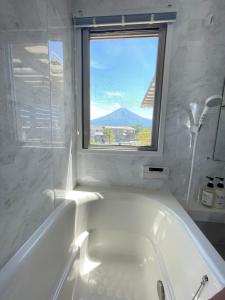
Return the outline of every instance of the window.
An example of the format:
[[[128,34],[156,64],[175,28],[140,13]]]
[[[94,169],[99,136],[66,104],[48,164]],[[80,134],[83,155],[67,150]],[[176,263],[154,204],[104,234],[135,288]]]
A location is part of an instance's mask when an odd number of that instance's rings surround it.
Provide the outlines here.
[[[83,107],[83,148],[120,148],[158,151],[158,145],[161,95],[164,59],[166,32],[166,26],[162,25],[157,27],[121,27],[98,29],[82,29],[83,81],[82,95]]]

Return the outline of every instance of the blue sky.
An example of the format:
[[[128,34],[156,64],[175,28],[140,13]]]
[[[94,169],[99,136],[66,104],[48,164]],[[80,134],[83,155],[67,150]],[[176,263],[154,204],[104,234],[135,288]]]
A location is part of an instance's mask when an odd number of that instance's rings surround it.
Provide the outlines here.
[[[145,37],[143,38],[130,38],[118,39],[96,40],[91,40],[90,52],[91,70],[91,119],[93,119],[107,114],[121,107],[125,107],[130,110],[146,118],[152,118],[152,109],[148,108],[141,108],[140,106],[148,87],[155,73],[158,42],[158,37]]]

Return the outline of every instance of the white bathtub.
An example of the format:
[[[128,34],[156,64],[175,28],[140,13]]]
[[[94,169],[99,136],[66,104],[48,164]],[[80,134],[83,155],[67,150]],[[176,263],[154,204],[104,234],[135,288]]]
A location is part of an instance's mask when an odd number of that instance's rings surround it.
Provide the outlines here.
[[[56,210],[5,266],[0,273],[0,300],[43,300],[47,299],[70,300],[100,300],[115,299],[158,300],[157,283],[159,279],[163,284],[165,292],[165,299],[191,300],[197,290],[204,275],[208,276],[209,280],[197,299],[208,299],[225,286],[225,263],[210,244],[178,203],[167,191],[142,191],[134,190],[94,188],[83,187],[66,194],[67,202],[60,205]]]

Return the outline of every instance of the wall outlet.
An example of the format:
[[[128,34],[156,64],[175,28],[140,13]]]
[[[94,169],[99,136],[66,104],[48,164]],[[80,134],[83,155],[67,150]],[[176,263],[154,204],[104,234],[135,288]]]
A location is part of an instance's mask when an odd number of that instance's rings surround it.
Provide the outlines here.
[[[167,167],[153,167],[149,165],[145,165],[144,167],[143,165],[143,178],[146,179],[155,179],[168,180],[169,174],[169,168]]]

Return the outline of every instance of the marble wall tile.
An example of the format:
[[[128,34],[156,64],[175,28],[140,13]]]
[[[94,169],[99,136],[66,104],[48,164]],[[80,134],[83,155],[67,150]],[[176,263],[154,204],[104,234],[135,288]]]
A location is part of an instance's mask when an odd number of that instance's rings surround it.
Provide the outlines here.
[[[117,0],[112,1],[106,0],[96,0],[92,1],[84,0],[76,0],[72,2],[74,3],[73,9],[76,15],[82,14],[83,16],[104,15],[116,14],[120,14],[124,12],[130,12],[145,11],[150,9],[156,11],[165,7],[168,9],[171,4],[175,4],[176,0],[143,0],[139,1],[121,0],[123,1]]]
[[[184,205],[186,200],[193,143],[192,135],[190,131],[191,122],[190,108],[197,107],[193,117],[197,121],[203,108],[205,99],[212,95],[221,93],[224,78],[225,52],[225,29],[224,25],[225,11],[225,5],[223,0],[201,0],[197,1],[191,0],[158,1],[154,0],[149,1],[145,0],[138,1],[114,0],[116,1],[100,0],[89,1],[77,0],[74,3],[74,10],[77,15],[91,16],[96,15],[106,15],[137,11],[141,12],[155,10],[168,10],[168,4],[172,4],[171,10],[177,10],[177,21],[173,26],[173,43],[170,61],[169,88],[168,93],[166,123],[163,157],[159,158],[131,155],[108,155],[78,152],[78,183],[85,184],[126,185],[149,187],[159,186],[160,182],[143,181],[141,169],[144,164],[163,165],[170,167],[170,176],[167,184],[178,200]],[[224,163],[212,161],[212,156],[218,113],[214,111],[209,114],[199,137],[193,181],[192,196],[195,200],[203,178],[207,175],[216,174],[225,175]]]
[[[74,167],[74,160],[71,154],[75,147],[74,134],[74,114],[72,76],[72,50],[71,5],[70,1],[32,0],[33,1],[12,2],[0,0],[0,66],[1,70],[0,77],[0,268],[54,209],[53,199],[48,191],[54,189],[71,189],[75,184]]]
[[[6,30],[7,32],[10,30],[32,30],[30,29],[39,30],[46,30],[48,21],[47,17],[48,9],[47,10],[48,4],[47,0],[35,0],[29,1],[23,0],[19,2],[10,1],[4,0],[0,0],[0,26],[1,30]]]

